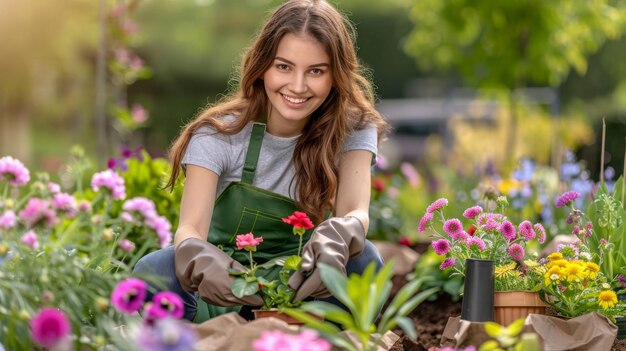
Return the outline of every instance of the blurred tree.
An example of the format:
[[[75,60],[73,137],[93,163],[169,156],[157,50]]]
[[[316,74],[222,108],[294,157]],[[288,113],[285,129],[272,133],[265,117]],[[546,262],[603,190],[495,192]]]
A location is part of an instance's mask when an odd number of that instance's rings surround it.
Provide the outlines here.
[[[587,69],[587,56],[595,51],[608,39],[615,39],[622,35],[626,25],[626,2],[622,0],[601,0],[589,1],[567,0],[556,1],[528,0],[505,1],[487,0],[474,1],[466,0],[443,1],[435,0],[422,0],[414,2],[411,14],[415,27],[406,44],[406,50],[423,67],[457,68],[472,86],[480,88],[496,88],[508,90],[511,116],[505,154],[514,155],[515,136],[518,122],[513,91],[532,84],[546,84],[554,86],[560,84],[572,68],[581,73]]]

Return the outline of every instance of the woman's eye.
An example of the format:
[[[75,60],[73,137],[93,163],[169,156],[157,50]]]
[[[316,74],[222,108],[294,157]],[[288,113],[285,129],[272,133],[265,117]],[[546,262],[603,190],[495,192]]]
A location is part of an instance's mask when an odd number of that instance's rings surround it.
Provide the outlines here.
[[[288,65],[286,64],[277,64],[276,67],[277,69],[282,70],[286,70],[288,69]]]
[[[320,75],[324,73],[324,71],[318,68],[312,68],[310,72],[315,75]]]

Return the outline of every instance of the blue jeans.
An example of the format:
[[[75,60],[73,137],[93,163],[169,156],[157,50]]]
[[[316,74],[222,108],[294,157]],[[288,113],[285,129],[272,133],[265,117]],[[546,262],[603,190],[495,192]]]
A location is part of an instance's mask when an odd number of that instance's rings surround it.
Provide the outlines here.
[[[134,268],[133,273],[137,274],[158,276],[162,279],[166,290],[178,294],[182,299],[184,303],[184,314],[183,318],[192,322],[196,314],[198,295],[184,290],[181,286],[176,276],[175,270],[174,249],[173,245],[163,249],[150,253],[139,260]],[[383,263],[382,257],[376,248],[370,241],[366,240],[364,250],[361,254],[349,260],[346,266],[346,270],[348,275],[352,273],[361,274],[369,263],[373,261],[376,262],[376,271],[382,267]],[[346,309],[338,300],[333,297],[321,298],[316,300],[329,302]],[[148,291],[147,301],[151,300],[156,291]]]

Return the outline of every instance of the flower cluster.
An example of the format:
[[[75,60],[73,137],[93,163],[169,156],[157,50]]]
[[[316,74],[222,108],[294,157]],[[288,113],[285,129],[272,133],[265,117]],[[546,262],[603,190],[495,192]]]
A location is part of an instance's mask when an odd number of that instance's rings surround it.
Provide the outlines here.
[[[314,331],[305,329],[298,334],[289,334],[278,330],[274,331],[266,331],[262,332],[261,337],[253,341],[252,345],[255,351],[289,351],[293,350],[308,351],[330,351],[332,345],[326,340],[318,337],[317,333]]]
[[[508,203],[505,197],[499,197],[496,202],[501,213],[486,211],[480,206],[475,206],[468,208],[463,212],[463,218],[472,224],[465,230],[462,221],[457,218],[446,219],[442,211],[448,204],[448,200],[444,198],[439,199],[428,206],[424,215],[419,222],[418,231],[423,233],[427,227],[431,229],[433,234],[432,247],[437,254],[446,256],[439,269],[453,268],[456,273],[463,275],[466,258],[487,259],[495,261],[497,270],[507,270],[506,274],[500,274],[496,279],[496,285],[503,282],[498,278],[506,279],[510,283],[521,278],[529,277],[528,262],[524,263],[526,255],[525,247],[528,242],[533,241],[544,242],[546,238],[546,231],[540,223],[534,224],[527,220],[523,221],[516,226],[503,214]],[[502,290],[516,289],[509,284],[500,284]],[[442,224],[438,231],[434,226],[438,220]]]

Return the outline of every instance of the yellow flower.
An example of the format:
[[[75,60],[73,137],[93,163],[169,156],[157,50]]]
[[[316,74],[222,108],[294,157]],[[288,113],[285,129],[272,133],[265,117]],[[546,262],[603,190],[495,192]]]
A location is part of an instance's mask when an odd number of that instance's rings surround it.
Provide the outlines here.
[[[515,179],[511,178],[507,179],[505,179],[500,181],[498,184],[498,189],[502,194],[506,194],[510,193],[511,190],[516,189],[520,189],[521,187],[521,182]]]
[[[554,252],[550,254],[546,257],[551,261],[557,260],[561,260],[563,259],[563,255],[559,252]]]
[[[599,267],[596,263],[592,262],[586,262],[586,267],[588,271],[589,278],[594,279],[597,277],[598,273],[600,268]]]
[[[551,268],[555,266],[563,268],[567,267],[569,263],[567,260],[561,259],[557,259],[547,263],[548,268]]]
[[[553,283],[558,283],[564,276],[564,272],[562,268],[558,266],[555,266],[551,268],[544,274],[544,281],[545,285],[549,285]]]
[[[524,260],[524,264],[530,268],[533,268],[538,266],[538,262],[536,260],[526,259],[528,260]]]
[[[567,276],[567,281],[570,282],[574,282],[572,281],[578,282],[582,281],[586,276],[585,268],[587,268],[583,265],[574,263],[570,263],[565,269]]]
[[[611,290],[604,290],[599,293],[598,298],[599,302],[599,306],[605,309],[611,308],[615,306],[617,302],[617,296],[615,292]]]

